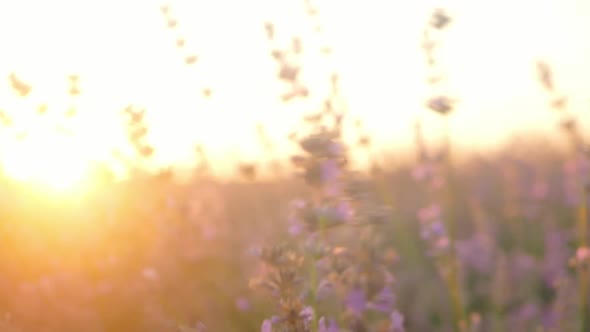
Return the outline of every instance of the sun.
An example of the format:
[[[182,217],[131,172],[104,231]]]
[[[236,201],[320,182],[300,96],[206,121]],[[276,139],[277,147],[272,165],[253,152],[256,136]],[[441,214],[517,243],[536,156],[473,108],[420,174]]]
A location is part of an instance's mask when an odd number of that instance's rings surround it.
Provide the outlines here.
[[[15,180],[34,184],[58,191],[69,191],[80,187],[87,178],[89,173],[90,161],[74,138],[48,132],[37,132],[32,134],[21,141],[12,141],[4,150],[2,156],[2,167],[5,175]]]

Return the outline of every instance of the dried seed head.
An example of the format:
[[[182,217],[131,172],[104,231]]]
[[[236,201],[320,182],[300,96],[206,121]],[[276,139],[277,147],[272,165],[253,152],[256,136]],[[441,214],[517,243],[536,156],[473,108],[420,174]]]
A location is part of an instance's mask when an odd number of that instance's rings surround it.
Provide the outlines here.
[[[549,64],[545,62],[541,61],[537,61],[537,69],[540,82],[541,82],[545,89],[550,90],[548,91],[553,91],[554,89],[552,70]]]
[[[185,62],[188,66],[189,65],[195,64],[198,59],[198,56],[196,55],[190,55],[185,57]]]
[[[26,97],[31,91],[32,88],[17,77],[16,74],[12,73],[9,76],[10,83],[12,88],[22,97]]]
[[[434,28],[439,30],[443,29],[449,25],[452,21],[451,17],[447,14],[445,10],[441,8],[436,8],[433,13],[430,21],[430,25]]]
[[[567,97],[565,96],[561,96],[563,97],[558,97],[551,101],[551,107],[557,110],[564,110],[567,106]]]
[[[567,117],[562,120],[560,124],[561,128],[567,132],[573,132],[576,130],[577,124],[576,119],[572,117]]]
[[[267,37],[269,40],[273,40],[275,36],[275,31],[273,23],[269,22],[266,22],[264,26],[266,33]]]
[[[257,174],[256,175],[257,172],[256,165],[249,163],[243,163],[239,165],[239,171],[243,178],[244,178],[251,181],[255,179]]]
[[[283,64],[279,72],[279,78],[283,80],[291,82],[295,82],[297,79],[299,72],[300,68],[294,65],[287,64]]]

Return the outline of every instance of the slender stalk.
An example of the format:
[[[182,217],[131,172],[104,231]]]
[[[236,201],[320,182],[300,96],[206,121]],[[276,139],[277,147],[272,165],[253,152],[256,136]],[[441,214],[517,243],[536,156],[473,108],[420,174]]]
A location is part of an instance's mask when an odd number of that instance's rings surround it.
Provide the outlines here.
[[[317,258],[313,255],[309,258],[312,264],[309,275],[310,281],[310,304],[313,309],[312,328],[311,332],[317,332],[319,328],[319,324],[318,320],[319,318],[317,313],[318,309],[318,296],[319,278],[317,264]],[[325,242],[326,238],[326,233],[328,221],[326,217],[319,217],[319,227],[318,232],[320,241]],[[315,199],[317,203],[321,201],[322,194],[321,190],[317,190]]]
[[[449,119],[446,115],[444,119],[445,129],[445,141],[446,155],[445,157],[448,192],[446,197],[448,210],[446,219],[449,232],[449,264],[450,270],[446,281],[450,292],[454,319],[455,330],[459,332],[464,331],[466,322],[464,309],[462,301],[461,286],[459,278],[459,263],[455,248],[457,232],[456,215],[456,186],[453,166],[452,163],[451,144],[450,133],[448,126]]]
[[[578,248],[584,248],[589,245],[588,234],[588,193],[587,174],[577,174],[578,170],[576,166],[576,178],[578,176],[577,189],[579,196],[579,201],[576,209],[578,241]],[[580,332],[590,332],[590,306],[589,301],[590,273],[587,264],[578,264],[579,302],[580,328]],[[580,147],[584,145],[583,139],[575,127],[568,131],[572,147],[574,159],[577,167],[578,158],[581,156]]]
[[[590,272],[588,268],[587,264],[579,264],[578,268],[580,296],[580,318],[581,323],[580,332],[590,332],[590,316],[589,293]],[[588,196],[586,185],[587,184],[583,183],[580,186],[580,201],[577,210],[578,225],[579,247],[588,247],[588,208],[587,204]]]
[[[316,332],[318,330],[317,299],[318,283],[319,285],[318,278],[318,274],[315,257],[312,260],[312,265],[310,270],[310,274],[311,294],[310,303],[313,309],[312,328],[312,332]]]

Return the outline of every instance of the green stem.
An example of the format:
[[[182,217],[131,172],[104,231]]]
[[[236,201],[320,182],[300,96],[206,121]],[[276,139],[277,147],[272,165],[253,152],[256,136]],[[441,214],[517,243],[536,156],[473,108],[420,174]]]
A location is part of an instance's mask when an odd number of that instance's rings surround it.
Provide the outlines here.
[[[391,218],[392,220],[392,225],[394,232],[395,242],[400,244],[402,246],[413,253],[419,252],[416,243],[416,242],[406,235],[408,231],[401,228],[404,226],[400,224],[399,220],[395,220],[396,218],[395,216]],[[376,188],[378,196],[381,200],[382,203],[386,204],[389,208],[394,208],[394,199],[393,195],[387,186],[388,180],[386,174],[382,174],[380,178],[376,178]]]

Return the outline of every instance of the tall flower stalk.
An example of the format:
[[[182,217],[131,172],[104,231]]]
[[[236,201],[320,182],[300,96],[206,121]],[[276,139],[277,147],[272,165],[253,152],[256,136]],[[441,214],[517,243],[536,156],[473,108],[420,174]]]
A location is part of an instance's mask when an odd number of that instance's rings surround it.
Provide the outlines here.
[[[292,162],[310,189],[309,197],[294,200],[289,208],[288,227],[291,237],[289,249],[266,249],[258,251],[264,262],[261,276],[254,279],[252,285],[269,289],[278,301],[279,309],[276,315],[264,321],[262,327],[262,332],[279,331],[305,332],[310,331],[335,332],[345,325],[348,331],[364,331],[373,330],[397,332],[403,331],[403,317],[395,308],[395,298],[393,294],[393,275],[378,246],[377,232],[371,228],[388,221],[389,211],[365,199],[361,189],[355,186],[352,172],[347,169],[347,149],[342,138],[346,109],[342,106],[338,75],[334,73],[330,75],[331,90],[319,110],[303,116],[303,123],[290,138],[299,145],[301,153],[292,157]],[[287,84],[288,88],[282,99],[286,102],[296,98],[307,98],[308,91],[305,82],[300,81],[302,41],[295,37],[290,49],[273,48],[272,55],[279,65],[278,78]],[[310,1],[305,1],[306,11],[315,21],[317,10]],[[267,23],[265,27],[270,42],[276,37],[273,24]],[[321,27],[316,22],[315,31],[321,31]]]
[[[568,140],[570,144],[570,161],[565,165],[566,179],[569,185],[568,189],[572,202],[575,206],[576,214],[577,252],[573,260],[578,272],[580,296],[579,300],[580,332],[590,332],[590,246],[588,222],[588,206],[590,187],[590,165],[589,150],[580,131],[578,121],[568,110],[567,97],[559,93],[556,88],[552,70],[549,64],[540,60],[537,64],[538,77],[541,84],[550,98],[550,107],[560,115],[560,126]]]
[[[443,150],[439,155],[434,157],[427,154],[420,136],[422,132],[416,131],[421,151],[421,159],[430,174],[426,174],[430,181],[430,185],[434,192],[441,196],[445,211],[443,212],[437,203],[422,211],[421,216],[423,238],[431,239],[431,254],[437,258],[437,264],[450,293],[454,327],[456,331],[466,331],[467,325],[462,296],[462,290],[459,272],[459,262],[456,251],[457,228],[456,203],[456,184],[452,158],[451,139],[449,126],[450,114],[454,109],[456,101],[452,98],[445,94],[433,94],[426,103],[427,108],[441,115],[444,122],[444,139]],[[438,45],[437,35],[453,21],[444,9],[436,8],[433,12],[428,25],[423,34],[423,49],[426,56],[429,72],[427,82],[433,91],[444,83],[444,76],[435,55]],[[445,220],[444,227],[441,219]]]

